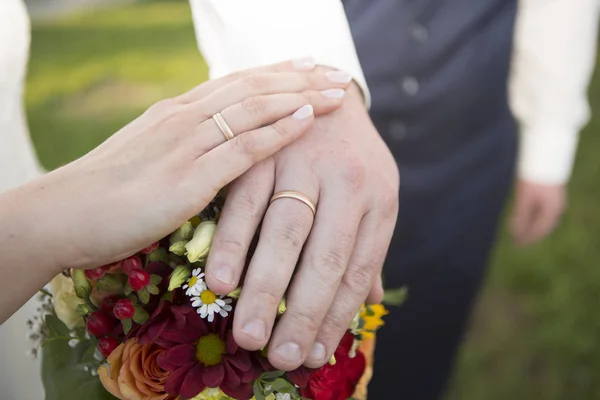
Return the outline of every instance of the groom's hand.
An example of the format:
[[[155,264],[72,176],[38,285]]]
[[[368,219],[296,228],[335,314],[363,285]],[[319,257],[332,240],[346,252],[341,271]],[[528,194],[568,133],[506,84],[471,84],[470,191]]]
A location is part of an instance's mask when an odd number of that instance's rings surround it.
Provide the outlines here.
[[[278,369],[292,370],[304,363],[310,367],[317,367],[328,361],[360,306],[369,295],[369,301],[380,302],[382,295],[380,273],[394,229],[398,210],[399,175],[394,158],[370,121],[359,88],[354,84],[346,95],[346,100],[340,110],[318,119],[310,132],[271,158],[257,165],[231,185],[207,263],[207,283],[215,292],[223,294],[235,289],[240,281],[252,239],[264,217],[257,246],[244,279],[242,294],[236,309],[234,335],[236,342],[244,349],[259,350],[269,343],[268,353],[270,362]],[[317,203],[316,217],[305,203],[294,199],[282,198],[268,204],[273,193],[286,190],[301,192]],[[287,289],[287,310],[272,333],[278,306]],[[331,78],[341,80],[350,79],[345,73],[336,72]]]

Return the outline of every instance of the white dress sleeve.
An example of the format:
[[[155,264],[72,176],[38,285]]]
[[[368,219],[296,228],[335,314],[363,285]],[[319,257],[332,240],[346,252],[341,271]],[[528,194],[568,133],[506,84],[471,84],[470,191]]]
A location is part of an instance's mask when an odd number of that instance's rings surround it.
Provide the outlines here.
[[[28,132],[23,107],[23,91],[30,37],[29,22],[23,0],[0,0],[0,192],[10,189],[38,176],[41,172]],[[36,300],[32,299],[0,327],[0,358],[4,364],[0,374],[0,397],[4,400],[40,400],[44,398],[41,380],[39,359],[33,359],[26,354],[33,347],[29,339],[29,332],[26,321],[34,315],[39,304]]]

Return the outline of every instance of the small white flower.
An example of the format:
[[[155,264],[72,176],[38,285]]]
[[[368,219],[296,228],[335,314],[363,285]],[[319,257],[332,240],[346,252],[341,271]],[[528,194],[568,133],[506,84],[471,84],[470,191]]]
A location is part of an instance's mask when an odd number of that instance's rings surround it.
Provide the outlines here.
[[[202,278],[206,275],[202,273],[200,268],[197,268],[192,271],[192,276],[188,279],[187,283],[183,287],[183,289],[186,290],[186,295],[191,296],[198,296],[208,287]]]
[[[217,297],[218,296],[208,289],[204,289],[197,297],[192,297],[192,306],[198,308],[197,311],[201,318],[207,318],[209,322],[214,322],[214,314],[218,314],[226,318],[228,314],[232,309],[231,303],[232,299],[221,296]]]
[[[276,400],[291,400],[291,395],[288,393],[277,393],[275,396]]]

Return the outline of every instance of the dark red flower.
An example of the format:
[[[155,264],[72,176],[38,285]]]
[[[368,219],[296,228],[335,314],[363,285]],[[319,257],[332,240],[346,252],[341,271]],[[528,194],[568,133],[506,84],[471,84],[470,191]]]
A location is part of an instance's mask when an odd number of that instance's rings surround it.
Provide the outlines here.
[[[356,386],[364,372],[366,364],[365,359],[363,354],[357,351],[355,357],[350,358],[348,354],[352,346],[354,337],[350,333],[346,333],[335,352],[336,363],[333,365],[327,364],[320,369],[314,372],[307,386],[301,390],[302,396],[308,398],[316,400],[332,400],[347,399],[351,397],[355,390]]]
[[[153,343],[169,349],[158,357],[159,366],[170,373],[165,385],[165,391],[170,394],[175,394],[187,399],[194,397],[207,387],[220,387],[223,392],[231,397],[242,400],[251,398],[253,394],[251,382],[259,377],[261,371],[259,365],[253,361],[249,352],[237,346],[233,338],[232,329],[232,315],[226,318],[217,318],[212,324],[200,318],[195,309],[188,305],[175,305],[164,301],[156,310],[148,322],[139,328],[135,334],[140,344]]]

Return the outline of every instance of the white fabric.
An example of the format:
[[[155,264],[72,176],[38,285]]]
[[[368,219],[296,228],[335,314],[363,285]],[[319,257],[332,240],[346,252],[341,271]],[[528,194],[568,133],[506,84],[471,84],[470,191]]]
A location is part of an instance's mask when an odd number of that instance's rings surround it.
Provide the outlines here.
[[[571,172],[579,131],[589,118],[586,92],[594,62],[599,0],[520,0],[511,83],[511,106],[522,127],[522,148],[518,168],[521,177],[533,182],[545,184],[561,184],[567,181]],[[368,93],[341,2],[336,0],[190,0],[194,18],[198,43],[211,71],[211,77],[216,77],[247,68],[305,55],[313,55],[318,63],[350,71],[364,91]]]
[[[27,62],[30,37],[30,26],[23,0],[0,0],[0,192],[5,191],[37,176],[40,171],[29,137],[23,111],[22,94]],[[43,391],[40,378],[39,361],[30,358],[25,354],[32,347],[28,339],[28,332],[26,322],[35,312],[36,303],[33,299],[0,327],[0,359],[2,363],[0,369],[0,397],[4,400],[43,400]]]
[[[510,90],[512,110],[521,124],[521,144],[518,167],[519,176],[526,180],[543,184],[558,184],[567,182],[571,173],[576,152],[579,130],[589,121],[590,113],[587,98],[587,89],[595,61],[600,0],[528,0],[520,1],[516,32],[515,49]]]

